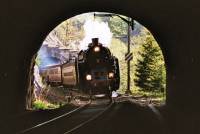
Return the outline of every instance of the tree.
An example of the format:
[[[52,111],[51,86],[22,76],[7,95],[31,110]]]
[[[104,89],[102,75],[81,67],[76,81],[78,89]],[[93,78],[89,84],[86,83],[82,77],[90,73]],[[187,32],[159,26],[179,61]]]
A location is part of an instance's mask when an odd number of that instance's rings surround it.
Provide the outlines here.
[[[63,44],[67,46],[72,42],[74,41],[78,41],[82,40],[84,36],[83,27],[83,22],[78,19],[77,20],[75,16],[74,18],[69,19],[63,22],[58,26],[55,29],[57,35],[56,35]]]
[[[127,23],[120,19],[120,18],[116,16],[111,18],[110,19],[108,22],[108,24],[111,30],[115,37],[116,36],[123,36],[127,35],[127,31],[128,27]],[[121,16],[124,17],[126,16]]]
[[[136,77],[134,80],[135,84],[142,90],[147,91],[153,91],[157,90],[158,91],[162,91],[164,90],[165,78],[165,69],[163,56],[161,51],[157,43],[156,42],[150,34],[151,33],[149,33],[146,39],[146,41],[142,46],[142,51],[139,52],[139,53],[141,57],[138,61],[136,65]]]

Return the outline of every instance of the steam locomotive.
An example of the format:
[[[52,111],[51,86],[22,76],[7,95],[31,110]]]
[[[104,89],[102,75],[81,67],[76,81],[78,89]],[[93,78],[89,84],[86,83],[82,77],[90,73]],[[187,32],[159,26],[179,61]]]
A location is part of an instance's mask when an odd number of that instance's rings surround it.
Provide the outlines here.
[[[75,90],[86,94],[95,95],[100,94],[111,95],[111,91],[115,91],[119,88],[120,78],[119,66],[118,59],[114,56],[113,56],[108,48],[103,46],[102,44],[98,42],[98,38],[93,38],[91,43],[88,45],[88,49],[86,50],[81,50],[78,54],[77,58],[69,62],[59,65],[52,66],[45,68],[45,75],[43,74],[45,78],[47,83],[51,85],[61,85],[66,88],[71,90]]]

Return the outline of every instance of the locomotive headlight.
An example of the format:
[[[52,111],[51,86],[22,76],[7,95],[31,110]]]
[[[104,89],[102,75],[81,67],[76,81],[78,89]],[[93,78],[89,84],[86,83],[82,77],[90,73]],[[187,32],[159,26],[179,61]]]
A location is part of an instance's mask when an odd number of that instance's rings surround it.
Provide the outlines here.
[[[100,48],[101,47],[98,46],[94,47],[94,51],[97,52],[101,51],[100,50]]]
[[[113,72],[109,72],[108,77],[110,78],[114,78],[114,73]]]
[[[92,76],[89,74],[86,75],[86,80],[90,81],[91,79],[92,81]]]

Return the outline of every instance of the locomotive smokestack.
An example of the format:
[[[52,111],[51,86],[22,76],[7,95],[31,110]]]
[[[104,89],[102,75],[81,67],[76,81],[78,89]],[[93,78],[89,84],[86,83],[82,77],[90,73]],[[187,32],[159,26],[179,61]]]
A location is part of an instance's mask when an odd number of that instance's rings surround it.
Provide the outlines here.
[[[98,42],[98,38],[92,38],[92,44],[94,45],[98,45],[99,43]]]

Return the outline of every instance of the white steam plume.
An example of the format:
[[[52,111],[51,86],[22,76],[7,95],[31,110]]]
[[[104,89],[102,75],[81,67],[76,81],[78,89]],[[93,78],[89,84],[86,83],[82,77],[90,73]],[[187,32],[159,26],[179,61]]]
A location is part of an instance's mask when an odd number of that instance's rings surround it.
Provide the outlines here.
[[[94,38],[99,38],[99,42],[103,44],[104,46],[109,47],[110,43],[111,43],[112,35],[112,34],[108,25],[108,23],[103,22],[99,22],[95,20],[87,20],[84,25],[85,36],[84,38],[80,43],[80,49],[84,49],[83,50],[88,48],[88,44],[92,42],[91,39]]]

